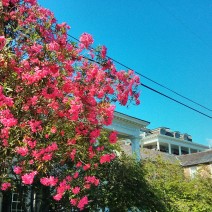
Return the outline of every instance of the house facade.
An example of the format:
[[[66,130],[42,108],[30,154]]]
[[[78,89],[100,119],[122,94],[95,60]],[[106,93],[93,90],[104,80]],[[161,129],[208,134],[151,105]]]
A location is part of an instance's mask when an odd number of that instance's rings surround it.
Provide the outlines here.
[[[208,147],[197,143],[192,141],[192,137],[189,135],[185,133],[181,133],[177,131],[171,131],[169,128],[161,127],[150,131],[146,133],[145,134],[141,141],[142,145],[144,148],[153,149],[171,154],[178,155],[182,155],[194,153],[204,151],[208,149]]]
[[[181,133],[177,131],[172,131],[168,128],[164,127],[160,127],[152,130],[148,129],[150,122],[135,118],[136,117],[129,116],[121,113],[115,112],[113,124],[105,128],[111,130],[116,130],[119,135],[119,139],[128,144],[132,146],[132,151],[136,154],[138,159],[140,159],[140,148],[152,149],[170,154],[177,155],[182,155],[200,152],[204,151],[209,149],[209,147],[202,145],[192,141],[192,136],[185,133]]]

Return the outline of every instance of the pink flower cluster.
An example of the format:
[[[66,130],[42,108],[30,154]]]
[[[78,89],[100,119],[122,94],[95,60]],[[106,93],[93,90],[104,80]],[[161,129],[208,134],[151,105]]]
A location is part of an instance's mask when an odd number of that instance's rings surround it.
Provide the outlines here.
[[[112,143],[116,143],[117,139],[117,132],[116,131],[112,131],[109,136],[109,142]]]
[[[33,158],[40,161],[50,161],[52,159],[53,153],[53,152],[58,150],[58,146],[56,142],[52,142],[50,145],[45,148],[43,148],[39,150],[33,150],[32,153]]]
[[[6,43],[6,40],[4,36],[0,36],[0,51],[3,49]]]
[[[67,179],[64,179],[61,183],[60,181],[59,185],[56,190],[57,190],[56,196],[55,194],[53,197],[56,201],[58,201],[63,197],[64,193],[68,190],[70,190],[71,186],[67,183],[73,179],[71,178]]]
[[[57,184],[58,180],[58,178],[53,177],[55,176],[51,176],[49,177],[41,178],[40,180],[41,184],[45,185],[46,186],[55,186]]]
[[[83,47],[87,48],[92,44],[93,44],[94,41],[91,35],[87,33],[83,33],[80,38],[81,46],[81,47],[85,48]]]
[[[75,199],[70,199],[70,203],[74,206],[77,206],[77,208],[80,208],[78,209],[83,210],[86,204],[87,206],[88,202],[88,198],[89,197],[86,196],[82,197],[78,202],[78,199],[74,198]]]
[[[16,152],[20,155],[24,157],[25,156],[28,154],[28,148],[26,147],[16,147]]]
[[[86,184],[94,184],[92,185],[98,186],[99,184],[99,179],[98,179],[94,176],[86,176],[84,179]]]
[[[108,163],[116,157],[114,153],[110,153],[112,154],[106,154],[101,156],[100,158],[100,162],[101,164],[106,163]]]
[[[37,171],[33,171],[33,172],[26,174],[25,173],[22,177],[21,175],[22,183],[26,185],[31,185],[33,182],[35,175],[37,175]]]
[[[8,109],[4,110],[1,110],[0,113],[0,123],[1,123],[6,127],[12,127],[16,125],[17,125],[17,119],[15,118],[14,117],[10,110]]]
[[[22,173],[22,168],[19,166],[15,166],[13,169],[14,173],[18,175]]]
[[[7,182],[5,182],[1,184],[1,190],[5,191],[6,190],[11,187],[11,183]]]

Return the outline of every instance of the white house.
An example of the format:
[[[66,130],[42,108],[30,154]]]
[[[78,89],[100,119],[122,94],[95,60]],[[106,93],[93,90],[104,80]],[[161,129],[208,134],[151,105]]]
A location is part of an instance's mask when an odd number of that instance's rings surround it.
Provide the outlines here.
[[[116,130],[119,135],[119,139],[124,141],[132,146],[132,150],[136,155],[138,160],[140,160],[140,148],[154,149],[158,151],[166,152],[170,154],[179,155],[189,154],[204,151],[210,148],[192,141],[192,137],[185,133],[183,134],[177,131],[172,131],[168,128],[162,127],[151,130],[146,127],[150,124],[150,122],[135,118],[136,117],[129,116],[119,112],[115,112],[114,119],[112,125],[105,128],[111,130]]]
[[[115,112],[114,117],[114,119],[112,125],[108,126],[105,127],[105,129],[118,131],[118,134],[119,140],[123,140],[122,141],[127,143],[132,146],[132,152],[136,153],[137,159],[140,160],[140,150],[141,140],[143,135],[147,129],[145,128],[151,123],[134,117],[123,114],[124,113]]]
[[[159,151],[166,152],[170,154],[181,155],[194,153],[204,151],[210,148],[192,141],[192,137],[186,133],[182,134],[180,132],[176,131],[172,132],[169,128],[161,127],[156,129],[148,131],[143,139],[142,140],[142,145],[144,148],[155,149]]]

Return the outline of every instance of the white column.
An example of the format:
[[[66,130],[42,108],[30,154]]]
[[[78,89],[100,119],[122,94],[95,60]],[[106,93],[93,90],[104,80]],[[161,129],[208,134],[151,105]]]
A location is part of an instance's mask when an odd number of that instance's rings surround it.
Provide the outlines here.
[[[168,143],[168,148],[169,154],[172,154],[171,149],[171,145],[172,144]]]
[[[140,145],[140,137],[131,137],[130,140],[131,140],[132,148],[132,153],[135,154],[137,161],[140,161],[141,160]]]
[[[160,151],[160,145],[158,140],[157,143],[157,150]]]
[[[191,150],[192,149],[188,148],[188,153],[191,154]]]
[[[179,155],[182,155],[181,146],[179,146]]]

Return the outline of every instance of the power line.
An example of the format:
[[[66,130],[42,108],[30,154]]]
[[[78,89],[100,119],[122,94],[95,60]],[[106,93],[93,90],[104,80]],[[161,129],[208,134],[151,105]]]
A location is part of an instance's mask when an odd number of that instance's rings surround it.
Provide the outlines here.
[[[140,72],[135,71],[135,73],[148,80],[160,86],[161,87],[166,88],[164,89],[168,90],[173,93],[193,103],[209,111],[212,111],[212,110],[206,107],[201,104],[197,103],[197,102],[190,99],[191,98],[186,97],[171,89],[166,86],[163,85],[159,83],[154,80],[153,80],[148,77],[144,75],[139,73]],[[108,58],[110,59],[122,66],[128,69],[131,69],[132,71],[132,69],[117,61],[116,60],[109,57]]]
[[[171,92],[195,104],[209,111],[212,111],[212,110],[197,102],[175,91],[160,83],[159,83],[144,75],[139,73],[140,72],[135,71],[135,73],[144,78],[160,86],[161,87],[162,87]],[[133,69],[127,66],[120,62],[109,56],[107,56],[107,58],[120,65],[128,69],[133,70]],[[68,34],[69,37],[75,40],[80,43],[81,43],[80,40],[79,40],[73,36],[72,36]],[[90,50],[94,50],[94,49],[90,47]]]
[[[141,84],[142,86],[150,90],[163,96],[173,101],[186,107],[192,110],[205,116],[209,118],[212,118],[212,116],[210,116],[204,113],[189,106],[171,97],[156,90],[142,83]]]

